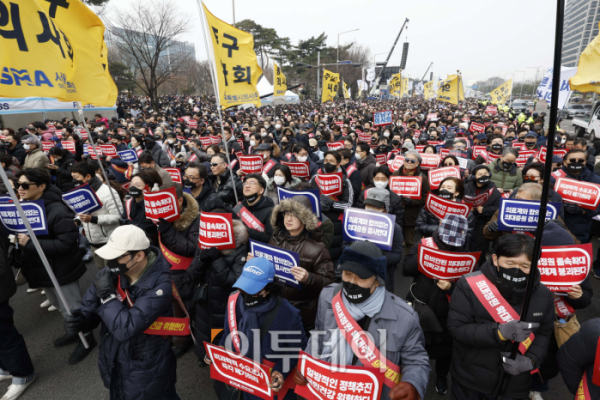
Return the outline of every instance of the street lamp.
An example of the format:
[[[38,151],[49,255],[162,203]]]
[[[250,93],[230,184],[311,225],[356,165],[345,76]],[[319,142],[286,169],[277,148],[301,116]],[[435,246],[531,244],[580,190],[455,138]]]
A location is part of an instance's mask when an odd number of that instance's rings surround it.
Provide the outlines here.
[[[525,71],[523,70],[519,70],[515,71],[515,74],[521,72],[519,73],[523,73],[523,76],[521,85],[520,98],[522,97],[523,82],[525,78]]]
[[[339,38],[341,34],[357,31],[360,29],[358,28],[356,29],[355,29],[339,33],[338,32],[337,45],[337,49],[336,60],[338,64],[339,62]],[[336,72],[339,72],[339,64],[336,68]]]

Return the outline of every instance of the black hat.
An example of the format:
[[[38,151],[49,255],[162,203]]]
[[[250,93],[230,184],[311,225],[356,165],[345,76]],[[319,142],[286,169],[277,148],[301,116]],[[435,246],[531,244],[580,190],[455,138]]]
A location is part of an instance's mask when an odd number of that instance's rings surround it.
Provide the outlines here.
[[[387,260],[380,249],[373,243],[369,241],[360,241],[353,243],[344,249],[339,261],[339,269],[349,271],[357,275],[362,279],[367,279],[376,274],[385,280],[386,276]]]

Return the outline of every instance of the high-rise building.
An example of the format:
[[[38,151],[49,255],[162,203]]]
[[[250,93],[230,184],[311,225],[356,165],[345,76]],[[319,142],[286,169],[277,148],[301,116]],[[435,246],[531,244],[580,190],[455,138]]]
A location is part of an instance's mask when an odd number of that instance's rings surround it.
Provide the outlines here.
[[[599,31],[598,25],[600,22],[600,1],[596,0],[567,0],[563,29],[562,65],[566,67],[574,67],[578,65],[579,58],[589,42],[598,35]]]
[[[156,38],[151,36],[149,38],[139,32],[116,27],[111,32],[110,28],[105,30],[105,39],[108,49],[110,49],[119,43],[123,43],[121,36],[125,36],[132,38],[140,37],[140,42],[149,46],[153,46],[153,40],[157,40]],[[168,58],[172,56],[185,54],[195,61],[196,57],[194,43],[188,42],[176,41],[172,40],[166,48],[166,49],[161,52],[160,58],[166,57]]]

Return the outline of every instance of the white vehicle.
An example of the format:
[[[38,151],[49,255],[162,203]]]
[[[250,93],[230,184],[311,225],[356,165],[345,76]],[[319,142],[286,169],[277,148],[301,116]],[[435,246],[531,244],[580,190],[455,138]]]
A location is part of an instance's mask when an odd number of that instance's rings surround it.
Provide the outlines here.
[[[600,101],[598,101],[593,105],[591,113],[584,117],[580,118],[573,118],[573,124],[577,137],[583,137],[585,133],[588,133],[592,141],[600,140]]]

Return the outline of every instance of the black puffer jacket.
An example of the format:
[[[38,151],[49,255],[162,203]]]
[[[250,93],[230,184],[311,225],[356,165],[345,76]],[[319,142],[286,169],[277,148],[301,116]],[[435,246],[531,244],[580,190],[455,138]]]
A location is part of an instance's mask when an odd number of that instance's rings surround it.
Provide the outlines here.
[[[86,267],[82,260],[84,252],[79,248],[78,241],[79,230],[73,219],[76,214],[63,202],[59,188],[50,185],[43,193],[41,199],[44,200],[48,231],[48,235],[38,235],[37,238],[44,253],[60,285],[66,285],[76,281],[86,272]],[[22,271],[31,288],[46,287],[53,287],[52,283],[31,239],[22,249]]]
[[[273,228],[271,225],[271,215],[273,208],[275,205],[272,199],[263,195],[260,200],[258,200],[256,204],[250,206],[246,199],[242,200],[241,204],[263,224],[265,232],[261,232],[252,228],[247,225],[248,232],[251,239],[264,243],[268,243],[273,233]]]
[[[223,175],[219,176],[216,176],[211,173],[208,177],[208,182],[204,183],[212,186],[215,191],[217,196],[227,205],[235,206],[235,197],[234,190],[236,190],[238,194],[238,198],[242,198],[241,193],[242,195],[243,184],[239,178],[235,174],[234,177],[235,181],[232,185],[231,174],[229,171],[225,171]]]
[[[395,223],[402,227],[404,220],[404,208],[401,197],[396,194],[390,190],[388,185],[386,189],[390,195],[390,205],[388,213],[396,216]],[[364,201],[366,198],[368,190],[375,186],[371,185],[361,192],[356,202],[356,208],[364,208]]]
[[[0,304],[7,302],[16,292],[16,285],[13,272],[8,260],[7,243],[4,238],[0,240]]]
[[[214,189],[210,184],[210,182],[206,181],[205,182],[202,189],[200,193],[195,199],[198,204],[200,212],[201,211],[205,211],[209,212],[211,210],[203,210],[206,205],[206,204],[211,203],[210,198],[216,196],[215,193]]]
[[[487,250],[485,237],[483,235],[483,230],[485,226],[490,220],[499,207],[502,196],[495,186],[495,184],[491,181],[486,185],[481,188],[477,188],[474,179],[468,179],[465,183],[465,196],[474,197],[482,193],[488,192],[492,191],[487,200],[483,205],[483,209],[481,213],[475,208],[473,208],[472,213],[475,218],[472,231],[472,238],[470,251],[483,251],[481,261],[485,256],[485,250]]]
[[[218,251],[218,258],[207,264],[203,263],[200,259],[201,249],[197,249],[194,260],[187,271],[189,278],[200,287],[207,284],[207,300],[196,304],[195,323],[195,334],[199,345],[195,347],[195,352],[199,359],[203,359],[206,353],[202,341],[211,342],[211,329],[223,329],[225,322],[225,318],[228,296],[233,291],[232,287],[241,274],[248,252],[248,232],[245,225],[240,220],[233,220],[233,227],[236,244],[236,249]],[[218,344],[222,335],[218,335],[213,342]]]
[[[56,176],[55,184],[63,193],[74,188],[72,180],[73,180],[71,173],[71,167],[76,163],[75,156],[69,152],[65,152],[68,154],[60,160],[57,164],[59,169],[54,170],[50,170],[51,175]]]
[[[480,271],[461,277],[454,288],[450,303],[450,309],[448,317],[448,328],[454,339],[451,370],[452,379],[467,387],[480,392],[491,393],[496,386],[503,372],[501,352],[510,352],[513,344],[509,341],[501,341],[497,333],[498,325],[479,300],[466,281],[466,277],[483,273],[489,281],[498,288],[517,314],[520,314],[525,293],[525,288],[508,292],[509,296],[500,284],[495,266],[486,261]],[[540,323],[539,328],[533,330],[535,338],[525,355],[533,360],[535,369],[545,358],[550,338],[554,328],[554,305],[551,292],[540,281],[540,275],[536,268],[534,278],[534,288],[528,313],[522,320]],[[531,385],[531,372],[525,372],[516,376],[511,375],[504,396],[521,399],[528,397]]]

